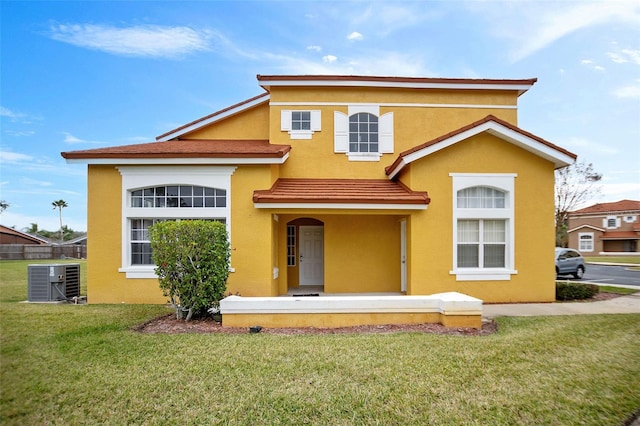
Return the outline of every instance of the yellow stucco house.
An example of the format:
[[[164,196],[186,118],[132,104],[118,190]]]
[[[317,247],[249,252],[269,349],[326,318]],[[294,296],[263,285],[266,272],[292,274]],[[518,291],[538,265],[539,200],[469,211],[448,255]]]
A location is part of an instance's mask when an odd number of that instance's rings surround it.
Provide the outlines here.
[[[554,170],[574,162],[576,155],[517,127],[517,98],[533,86],[537,79],[512,80],[288,75],[256,76],[264,93],[158,136],[156,142],[61,153],[68,163],[88,163],[88,303],[166,303],[154,274],[147,229],[157,219],[214,218],[227,223],[232,250],[228,290],[239,295],[224,300],[222,321],[229,325],[341,325],[368,322],[418,322],[426,319],[411,303],[428,303],[437,294],[439,314],[430,319],[450,324],[478,324],[477,302],[549,302],[555,300],[554,245]],[[460,321],[443,320],[444,304]],[[279,296],[320,293],[320,297]]]

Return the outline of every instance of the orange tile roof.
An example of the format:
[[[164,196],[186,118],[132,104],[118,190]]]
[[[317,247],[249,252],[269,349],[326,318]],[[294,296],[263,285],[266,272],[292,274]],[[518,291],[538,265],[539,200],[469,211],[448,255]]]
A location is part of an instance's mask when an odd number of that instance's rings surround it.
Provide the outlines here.
[[[66,159],[90,159],[113,158],[282,158],[288,153],[291,147],[287,145],[280,145],[270,144],[268,140],[188,140],[176,140],[128,145],[122,146],[65,152],[60,154]]]
[[[274,184],[270,190],[254,190],[253,203],[324,203],[387,204],[418,204],[427,205],[431,202],[427,192],[413,191],[400,182],[396,182],[385,179],[314,179],[280,178]]]
[[[389,166],[385,168],[387,175],[391,174],[401,163],[404,157],[421,150],[440,143],[465,132],[488,122],[492,121],[508,128],[509,129],[534,140],[544,145],[570,157],[576,159],[577,155],[570,152],[562,148],[531,133],[525,131],[504,120],[498,118],[492,115],[489,115],[484,118],[453,131],[419,145],[400,153],[397,159]]]
[[[626,239],[624,240],[631,239],[640,239],[640,235],[636,232],[632,231],[615,231],[611,232],[605,232],[601,237],[602,240],[613,240]]]
[[[633,200],[629,200],[625,199],[616,202],[600,203],[571,212],[571,214],[605,213],[612,212],[635,211],[640,211],[640,201]]]

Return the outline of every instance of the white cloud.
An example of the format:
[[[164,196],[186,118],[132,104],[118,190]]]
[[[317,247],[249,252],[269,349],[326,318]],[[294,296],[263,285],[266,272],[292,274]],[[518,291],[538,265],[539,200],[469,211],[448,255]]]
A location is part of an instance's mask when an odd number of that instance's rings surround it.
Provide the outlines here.
[[[618,52],[608,52],[607,54],[613,62],[618,63],[630,63],[628,62],[634,63],[640,65],[640,50],[623,49]]]
[[[41,120],[41,118],[18,112],[13,111],[5,107],[0,106],[0,116],[8,118],[12,122],[16,122],[25,124],[29,124],[35,120]]]
[[[323,62],[328,63],[333,63],[337,61],[337,57],[333,55],[327,55],[322,58]]]
[[[360,41],[364,39],[363,35],[361,33],[357,32],[353,32],[347,36],[347,39],[351,41]]]
[[[25,185],[32,186],[49,187],[53,185],[53,183],[48,181],[37,180],[30,178],[21,178],[20,183]]]
[[[59,24],[50,27],[50,37],[55,40],[90,49],[98,50],[117,55],[143,57],[170,58],[178,58],[186,54],[209,49],[209,40],[214,34],[207,31],[198,31],[188,27],[147,25],[126,27],[121,28],[107,25],[79,24]]]
[[[476,13],[485,15],[489,21],[502,23],[492,27],[498,36],[513,40],[514,46],[510,55],[513,62],[519,61],[545,48],[571,33],[586,28],[607,23],[616,22],[630,23],[634,25],[640,24],[640,4],[636,1],[589,1],[587,2],[481,2],[480,7],[477,3],[471,2],[471,9]]]
[[[321,46],[315,45],[310,45],[309,47],[308,45],[306,49],[311,51],[320,52],[322,50]]]
[[[11,136],[20,137],[27,136],[31,136],[35,134],[35,131],[23,131],[9,130],[5,130],[5,133]]]
[[[640,79],[636,80],[635,84],[630,85],[618,88],[613,91],[613,95],[619,98],[623,98],[638,99],[640,100]]]
[[[64,143],[69,144],[100,144],[101,142],[96,141],[92,141],[81,139],[67,132],[61,132],[65,135],[64,142]]]
[[[33,160],[33,157],[29,155],[18,153],[7,151],[0,151],[0,160],[4,163],[15,163],[25,161],[29,161]]]

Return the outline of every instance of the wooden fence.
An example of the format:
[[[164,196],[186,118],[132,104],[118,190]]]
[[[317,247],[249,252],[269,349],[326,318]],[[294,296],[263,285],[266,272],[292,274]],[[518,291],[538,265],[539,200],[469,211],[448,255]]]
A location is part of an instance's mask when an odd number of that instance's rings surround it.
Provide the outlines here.
[[[87,257],[87,245],[38,245],[16,244],[4,244],[0,246],[0,259],[5,260],[20,260],[61,259],[65,258],[84,259]]]

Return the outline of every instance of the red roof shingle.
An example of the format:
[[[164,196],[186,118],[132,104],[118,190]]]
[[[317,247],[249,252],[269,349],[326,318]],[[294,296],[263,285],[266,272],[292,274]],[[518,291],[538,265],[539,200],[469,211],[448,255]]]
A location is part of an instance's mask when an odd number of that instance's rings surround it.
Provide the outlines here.
[[[395,182],[385,179],[312,179],[280,178],[274,184],[270,190],[254,190],[253,203],[327,203],[370,204],[418,204],[427,205],[430,201],[428,194],[424,192],[412,191],[400,182]]]
[[[578,214],[601,213],[617,212],[632,211],[640,211],[640,201],[632,200],[628,200],[626,199],[615,202],[599,203],[571,212],[571,214]]]

